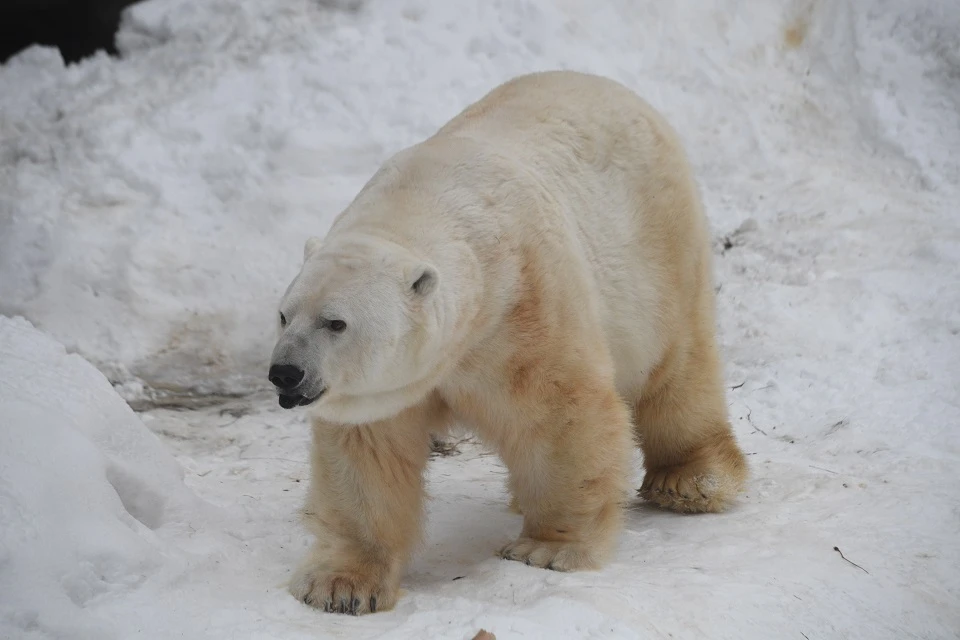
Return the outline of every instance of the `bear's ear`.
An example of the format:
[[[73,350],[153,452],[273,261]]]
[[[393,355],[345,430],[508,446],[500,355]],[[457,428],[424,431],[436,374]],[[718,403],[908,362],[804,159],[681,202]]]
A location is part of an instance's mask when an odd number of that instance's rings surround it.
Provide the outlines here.
[[[426,263],[421,263],[408,270],[406,281],[409,290],[419,295],[426,296],[436,289],[439,283],[439,275],[437,271],[433,266]]]
[[[323,242],[321,238],[313,236],[307,239],[305,243],[304,249],[303,260],[305,261],[318,250],[321,246]]]

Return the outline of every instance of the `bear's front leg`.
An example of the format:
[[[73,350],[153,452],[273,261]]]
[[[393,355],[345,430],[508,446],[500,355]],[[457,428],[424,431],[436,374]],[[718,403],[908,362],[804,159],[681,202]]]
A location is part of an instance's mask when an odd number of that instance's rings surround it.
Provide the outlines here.
[[[622,526],[623,507],[626,503],[632,445],[629,415],[612,385],[591,384],[586,377],[578,387],[563,383],[544,385],[535,397],[542,406],[543,421],[516,425],[499,433],[499,448],[509,468],[514,499],[525,518],[520,538],[500,549],[500,557],[562,572],[600,568],[611,554]]]
[[[446,430],[446,411],[437,401],[432,400],[388,420],[361,426],[344,426],[315,421],[313,425],[311,483],[304,513],[305,523],[316,536],[316,543],[290,582],[290,592],[299,600],[328,612],[359,614],[390,610],[396,605],[401,574],[420,535],[423,504],[423,472],[430,453],[430,434]]]

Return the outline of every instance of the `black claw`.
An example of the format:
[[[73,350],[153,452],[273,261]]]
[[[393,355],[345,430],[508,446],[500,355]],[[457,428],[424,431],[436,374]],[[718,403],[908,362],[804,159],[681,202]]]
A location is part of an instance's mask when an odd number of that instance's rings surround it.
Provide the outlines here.
[[[333,605],[332,600],[328,598],[324,602],[324,611],[328,612],[332,612],[333,610]]]
[[[349,603],[345,597],[341,597],[339,607],[339,613],[349,613]]]
[[[351,608],[351,612],[353,615],[357,615],[360,605],[361,601],[359,597],[354,597]]]
[[[377,597],[375,596],[371,596],[370,599],[370,609],[371,613],[376,612],[377,608]]]

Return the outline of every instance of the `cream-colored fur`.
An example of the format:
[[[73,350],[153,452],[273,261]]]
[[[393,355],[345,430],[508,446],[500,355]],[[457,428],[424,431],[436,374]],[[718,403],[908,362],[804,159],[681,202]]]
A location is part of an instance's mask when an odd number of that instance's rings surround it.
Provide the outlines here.
[[[313,419],[313,475],[305,515],[318,543],[290,584],[293,595],[325,610],[355,613],[389,609],[395,604],[401,572],[419,536],[424,472],[431,437],[456,421],[469,425],[498,450],[509,469],[513,505],[525,515],[520,537],[500,551],[503,557],[562,571],[601,568],[616,544],[628,491],[632,445],[641,443],[646,473],[640,495],[658,505],[687,512],[723,510],[741,488],[748,470],[728,424],[714,328],[714,304],[708,231],[691,172],[675,134],[661,116],[632,92],[612,81],[575,72],[550,72],[519,77],[501,86],[456,117],[431,138],[391,158],[336,221],[325,239],[308,241],[304,267],[280,306],[289,318],[277,350],[307,370],[306,394],[326,389],[310,409]],[[317,334],[315,320],[331,311],[352,316],[342,335]],[[410,288],[425,273],[429,288]]]

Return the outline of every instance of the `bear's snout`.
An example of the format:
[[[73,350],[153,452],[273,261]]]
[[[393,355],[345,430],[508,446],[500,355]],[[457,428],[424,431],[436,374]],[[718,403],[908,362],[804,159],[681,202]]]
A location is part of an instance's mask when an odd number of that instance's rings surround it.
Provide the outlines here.
[[[268,374],[269,379],[279,390],[284,391],[292,390],[300,384],[304,377],[304,371],[295,365],[285,364],[275,364],[270,367]]]

